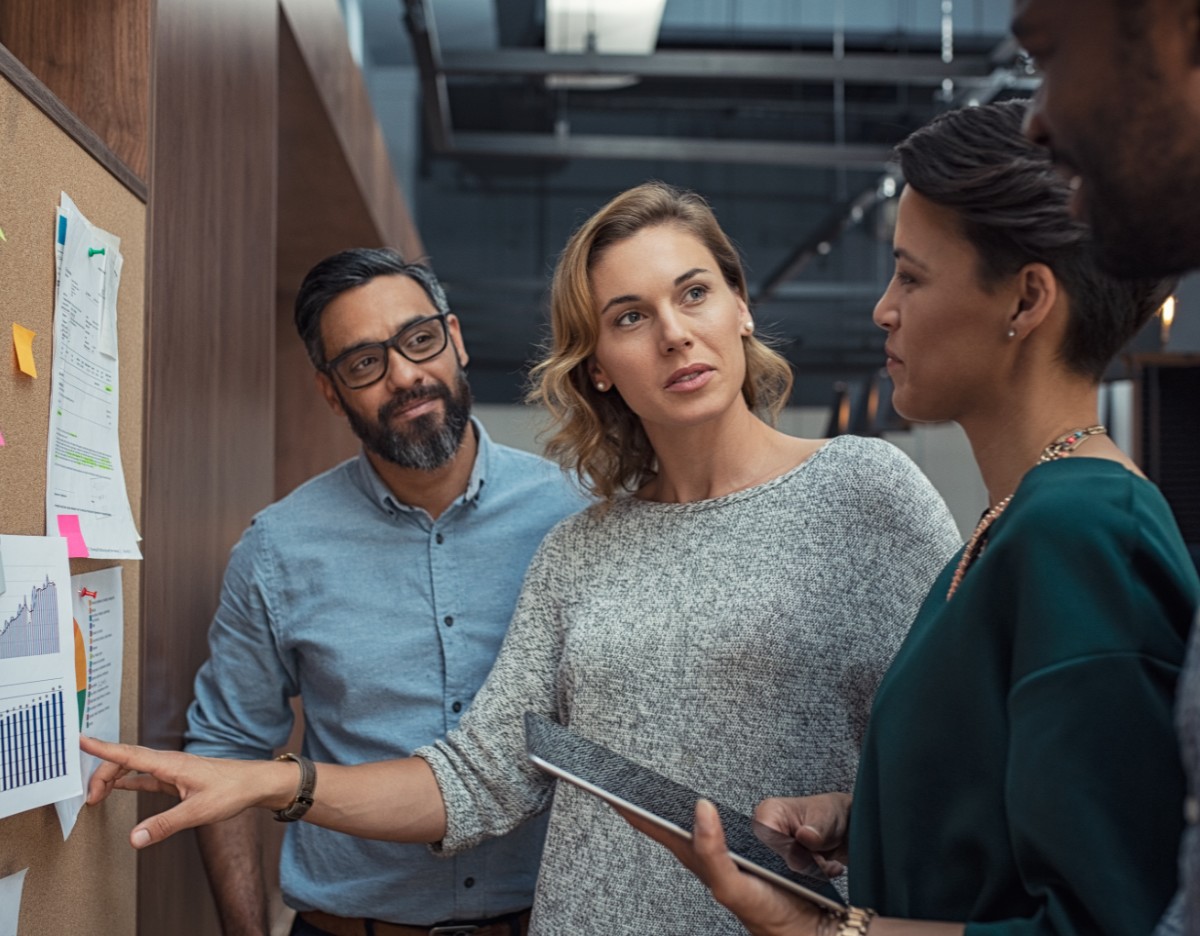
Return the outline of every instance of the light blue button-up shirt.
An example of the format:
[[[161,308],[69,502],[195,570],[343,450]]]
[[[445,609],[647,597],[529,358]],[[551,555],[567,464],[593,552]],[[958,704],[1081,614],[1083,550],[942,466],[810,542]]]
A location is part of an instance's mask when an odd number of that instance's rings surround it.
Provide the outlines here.
[[[363,454],[321,474],[257,515],[232,553],[210,635],[210,658],[198,673],[188,720],[187,751],[198,754],[249,759],[270,757],[288,738],[293,721],[289,698],[303,695],[306,723],[303,751],[315,760],[348,764],[407,756],[455,726],[489,671],[506,631],[529,561],[548,528],[588,502],[559,468],[540,458],[493,443],[477,422],[479,449],[466,491],[437,519],[397,501]],[[544,827],[539,820],[451,860],[434,857],[425,846],[366,841],[299,822],[287,828],[281,867],[282,887],[289,906],[415,925],[490,917],[530,906]]]

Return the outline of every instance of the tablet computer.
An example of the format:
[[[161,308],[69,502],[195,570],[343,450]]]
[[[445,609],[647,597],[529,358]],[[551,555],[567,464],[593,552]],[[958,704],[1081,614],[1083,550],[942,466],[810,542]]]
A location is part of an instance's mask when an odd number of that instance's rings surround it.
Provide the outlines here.
[[[685,838],[691,839],[697,792],[621,756],[534,712],[525,712],[526,750],[530,761],[544,771]],[[758,823],[740,812],[714,801],[723,826],[731,858],[740,868],[797,893],[823,908],[844,914],[847,904],[809,853],[791,837]]]

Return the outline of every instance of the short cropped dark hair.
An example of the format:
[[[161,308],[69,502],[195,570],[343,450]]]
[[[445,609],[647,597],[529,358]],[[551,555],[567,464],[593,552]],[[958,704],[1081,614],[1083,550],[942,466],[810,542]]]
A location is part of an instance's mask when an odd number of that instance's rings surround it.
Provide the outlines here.
[[[945,112],[904,140],[895,150],[906,183],[927,199],[957,213],[963,232],[980,255],[979,279],[987,289],[1034,261],[1048,265],[1069,298],[1069,320],[1060,355],[1069,369],[1098,382],[1114,356],[1158,308],[1173,284],[1155,280],[1118,280],[1100,271],[1087,225],[1073,218],[1068,209],[1070,190],[1067,180],[1055,169],[1046,150],[1028,140],[1021,131],[1028,102],[1011,101]]]
[[[320,370],[326,363],[320,328],[321,315],[329,304],[344,292],[365,284],[380,276],[403,275],[415,280],[426,293],[439,313],[449,314],[449,307],[443,290],[434,272],[422,263],[407,263],[398,252],[390,248],[354,248],[330,256],[314,266],[302,282],[295,303],[295,325],[312,362]]]

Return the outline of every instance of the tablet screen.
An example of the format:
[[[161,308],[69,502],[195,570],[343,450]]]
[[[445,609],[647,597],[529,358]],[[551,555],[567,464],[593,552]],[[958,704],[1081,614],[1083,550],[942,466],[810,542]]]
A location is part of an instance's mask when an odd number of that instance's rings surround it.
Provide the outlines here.
[[[527,754],[538,767],[607,801],[626,808],[690,839],[696,802],[701,794],[623,757],[542,716],[528,711],[525,715]],[[732,859],[742,868],[796,892],[819,905],[840,912],[845,910],[845,902],[805,849],[791,837],[762,825],[736,810],[715,801]]]

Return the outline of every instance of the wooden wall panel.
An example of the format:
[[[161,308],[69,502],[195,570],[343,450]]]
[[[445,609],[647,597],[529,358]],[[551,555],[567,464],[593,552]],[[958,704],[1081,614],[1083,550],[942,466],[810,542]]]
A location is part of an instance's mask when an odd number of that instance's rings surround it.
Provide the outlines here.
[[[206,635],[230,548],[253,514],[272,498],[276,195],[276,93],[278,12],[275,0],[157,0],[153,46],[146,393],[145,500],[141,742],[156,747],[179,747],[195,670],[207,655]],[[193,836],[188,834],[139,856],[138,931],[146,936],[215,933],[218,928]],[[143,816],[164,806],[148,796],[140,806]]]
[[[287,19],[281,19],[279,42],[279,238],[277,258],[276,458],[275,497],[281,497],[309,478],[355,453],[358,447],[343,418],[331,412],[314,385],[314,370],[294,326],[293,307],[300,281],[314,264],[337,251],[360,246],[379,246],[388,243],[372,219],[367,200],[359,188],[332,121]]]
[[[279,228],[278,250],[275,497],[283,496],[305,480],[356,453],[358,444],[342,417],[332,414],[315,389],[312,365],[296,333],[293,321],[294,296],[303,277],[316,262],[340,250],[362,246],[394,246],[411,259],[422,257],[424,249],[390,165],[386,148],[360,73],[350,55],[345,28],[335,0],[285,0],[281,5],[279,68]]]
[[[93,131],[138,178],[146,180],[148,167],[150,0],[3,0],[0,4],[0,42]]]
[[[344,23],[337,0],[280,0],[281,11],[308,72],[314,80],[316,99],[324,109],[336,140],[363,200],[369,217],[384,242],[415,258],[425,252],[392,168],[386,145],[376,119],[361,72],[351,57]]]

